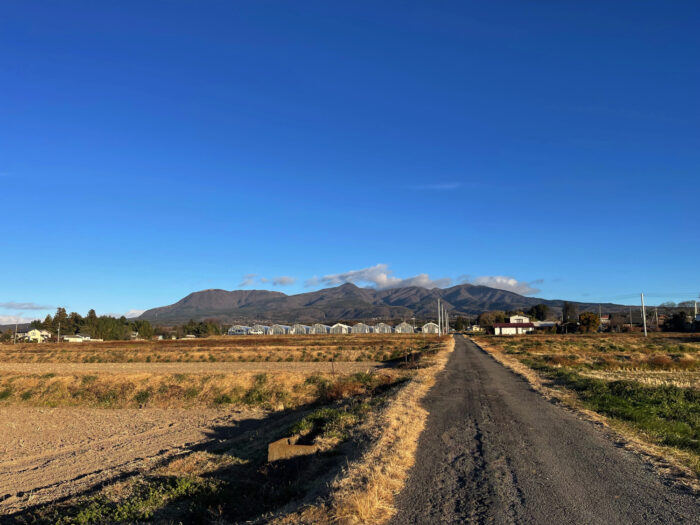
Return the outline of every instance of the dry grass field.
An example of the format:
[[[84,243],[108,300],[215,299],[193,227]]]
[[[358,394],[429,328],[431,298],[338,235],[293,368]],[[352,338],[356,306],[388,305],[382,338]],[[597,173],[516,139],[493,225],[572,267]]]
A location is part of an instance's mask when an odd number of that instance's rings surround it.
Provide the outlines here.
[[[382,429],[372,425],[406,386],[416,382],[444,342],[419,335],[348,335],[344,336],[230,337],[183,341],[0,345],[0,432],[4,445],[0,474],[0,511],[19,523],[93,523],[128,521],[234,522],[260,518],[264,514],[286,515],[301,503],[327,498],[328,488],[341,474],[341,466],[357,458],[382,435]],[[299,434],[304,442],[318,445],[320,452],[311,457],[267,463],[267,444],[272,440]]]
[[[689,334],[652,333],[646,338],[641,334],[533,335],[510,337],[480,336],[474,338],[483,348],[525,375],[534,383],[555,391],[554,396],[600,415],[621,432],[653,447],[664,456],[678,461],[700,474],[700,335]]]

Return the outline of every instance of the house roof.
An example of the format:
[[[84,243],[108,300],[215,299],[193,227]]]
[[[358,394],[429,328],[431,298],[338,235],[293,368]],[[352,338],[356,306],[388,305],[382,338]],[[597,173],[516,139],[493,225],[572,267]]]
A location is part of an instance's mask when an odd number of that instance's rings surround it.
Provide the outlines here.
[[[534,324],[532,323],[494,323],[494,327],[504,328],[509,327],[519,327],[530,328],[534,328]]]

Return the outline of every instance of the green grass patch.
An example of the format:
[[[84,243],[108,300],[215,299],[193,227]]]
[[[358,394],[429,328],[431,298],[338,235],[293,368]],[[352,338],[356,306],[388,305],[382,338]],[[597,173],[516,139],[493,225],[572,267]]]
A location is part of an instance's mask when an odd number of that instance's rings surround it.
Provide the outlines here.
[[[653,438],[658,444],[672,446],[695,453],[700,453],[700,391],[693,389],[676,387],[671,385],[657,386],[648,386],[632,381],[608,381],[585,377],[573,371],[549,367],[540,363],[533,363],[529,365],[557,383],[575,391],[587,407],[599,413],[631,423],[637,428]]]

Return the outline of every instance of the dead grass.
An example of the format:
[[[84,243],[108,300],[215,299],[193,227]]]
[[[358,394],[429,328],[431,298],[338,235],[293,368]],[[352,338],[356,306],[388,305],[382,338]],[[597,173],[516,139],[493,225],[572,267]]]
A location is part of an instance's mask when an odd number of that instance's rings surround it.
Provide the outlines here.
[[[0,344],[0,362],[68,363],[195,362],[222,362],[239,361],[243,362],[356,361],[384,361],[401,357],[404,353],[419,349],[426,343],[436,340],[436,336],[431,337],[420,334],[349,334],[345,335],[289,336],[278,337],[270,336],[224,336],[200,339],[152,341],[118,341],[77,343],[11,344]]]
[[[272,410],[280,410],[314,402],[327,393],[318,387],[321,382],[330,389],[346,389],[355,384],[348,380],[352,375],[315,374],[287,372],[278,372],[271,374],[250,373],[206,374],[76,374],[64,375],[48,374],[38,375],[0,374],[0,404],[18,404],[53,407],[63,406],[108,408],[113,409],[132,407],[184,408],[228,406],[258,406]],[[378,374],[392,380],[404,373],[397,370],[385,370]]]
[[[310,506],[298,512],[277,519],[275,523],[330,523],[353,524],[384,524],[395,514],[394,499],[403,487],[408,476],[409,469],[413,466],[419,437],[425,427],[428,412],[419,404],[435,382],[437,375],[444,367],[455,343],[453,338],[449,338],[442,349],[432,357],[430,366],[419,369],[411,382],[402,389],[394,401],[380,414],[365,424],[365,432],[373,437],[373,443],[359,460],[349,464],[342,476],[337,479],[332,488],[332,493],[328,501],[322,504]]]

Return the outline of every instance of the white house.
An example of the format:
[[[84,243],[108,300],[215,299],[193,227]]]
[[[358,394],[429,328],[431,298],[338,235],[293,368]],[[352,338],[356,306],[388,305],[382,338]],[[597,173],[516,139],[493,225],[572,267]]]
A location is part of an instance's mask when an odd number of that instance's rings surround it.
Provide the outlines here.
[[[509,318],[509,322],[512,323],[529,323],[530,321],[529,317],[522,315],[514,315]]]
[[[337,323],[331,327],[330,332],[332,334],[347,334],[350,332],[351,328],[347,325],[341,323]]]
[[[421,331],[422,329],[422,333],[438,334],[439,332],[439,327],[436,323],[430,322],[423,324]]]
[[[371,329],[370,328],[367,324],[363,323],[358,323],[352,327],[351,332],[354,334],[358,333],[361,334],[366,334],[370,333]]]
[[[527,322],[512,322],[508,323],[494,323],[494,331],[495,335],[518,335],[528,333],[534,331],[534,324]]]
[[[18,336],[21,340],[29,342],[36,342],[40,343],[44,342],[51,337],[51,333],[45,330],[40,330],[35,328],[23,333],[19,333]]]
[[[71,335],[66,335],[62,336],[63,341],[65,342],[76,343],[80,343],[86,341],[90,341],[91,337],[87,335],[79,334],[75,334]]]
[[[406,322],[402,322],[396,326],[395,331],[397,333],[403,333],[407,334],[410,333],[414,333],[414,330],[412,325]]]

